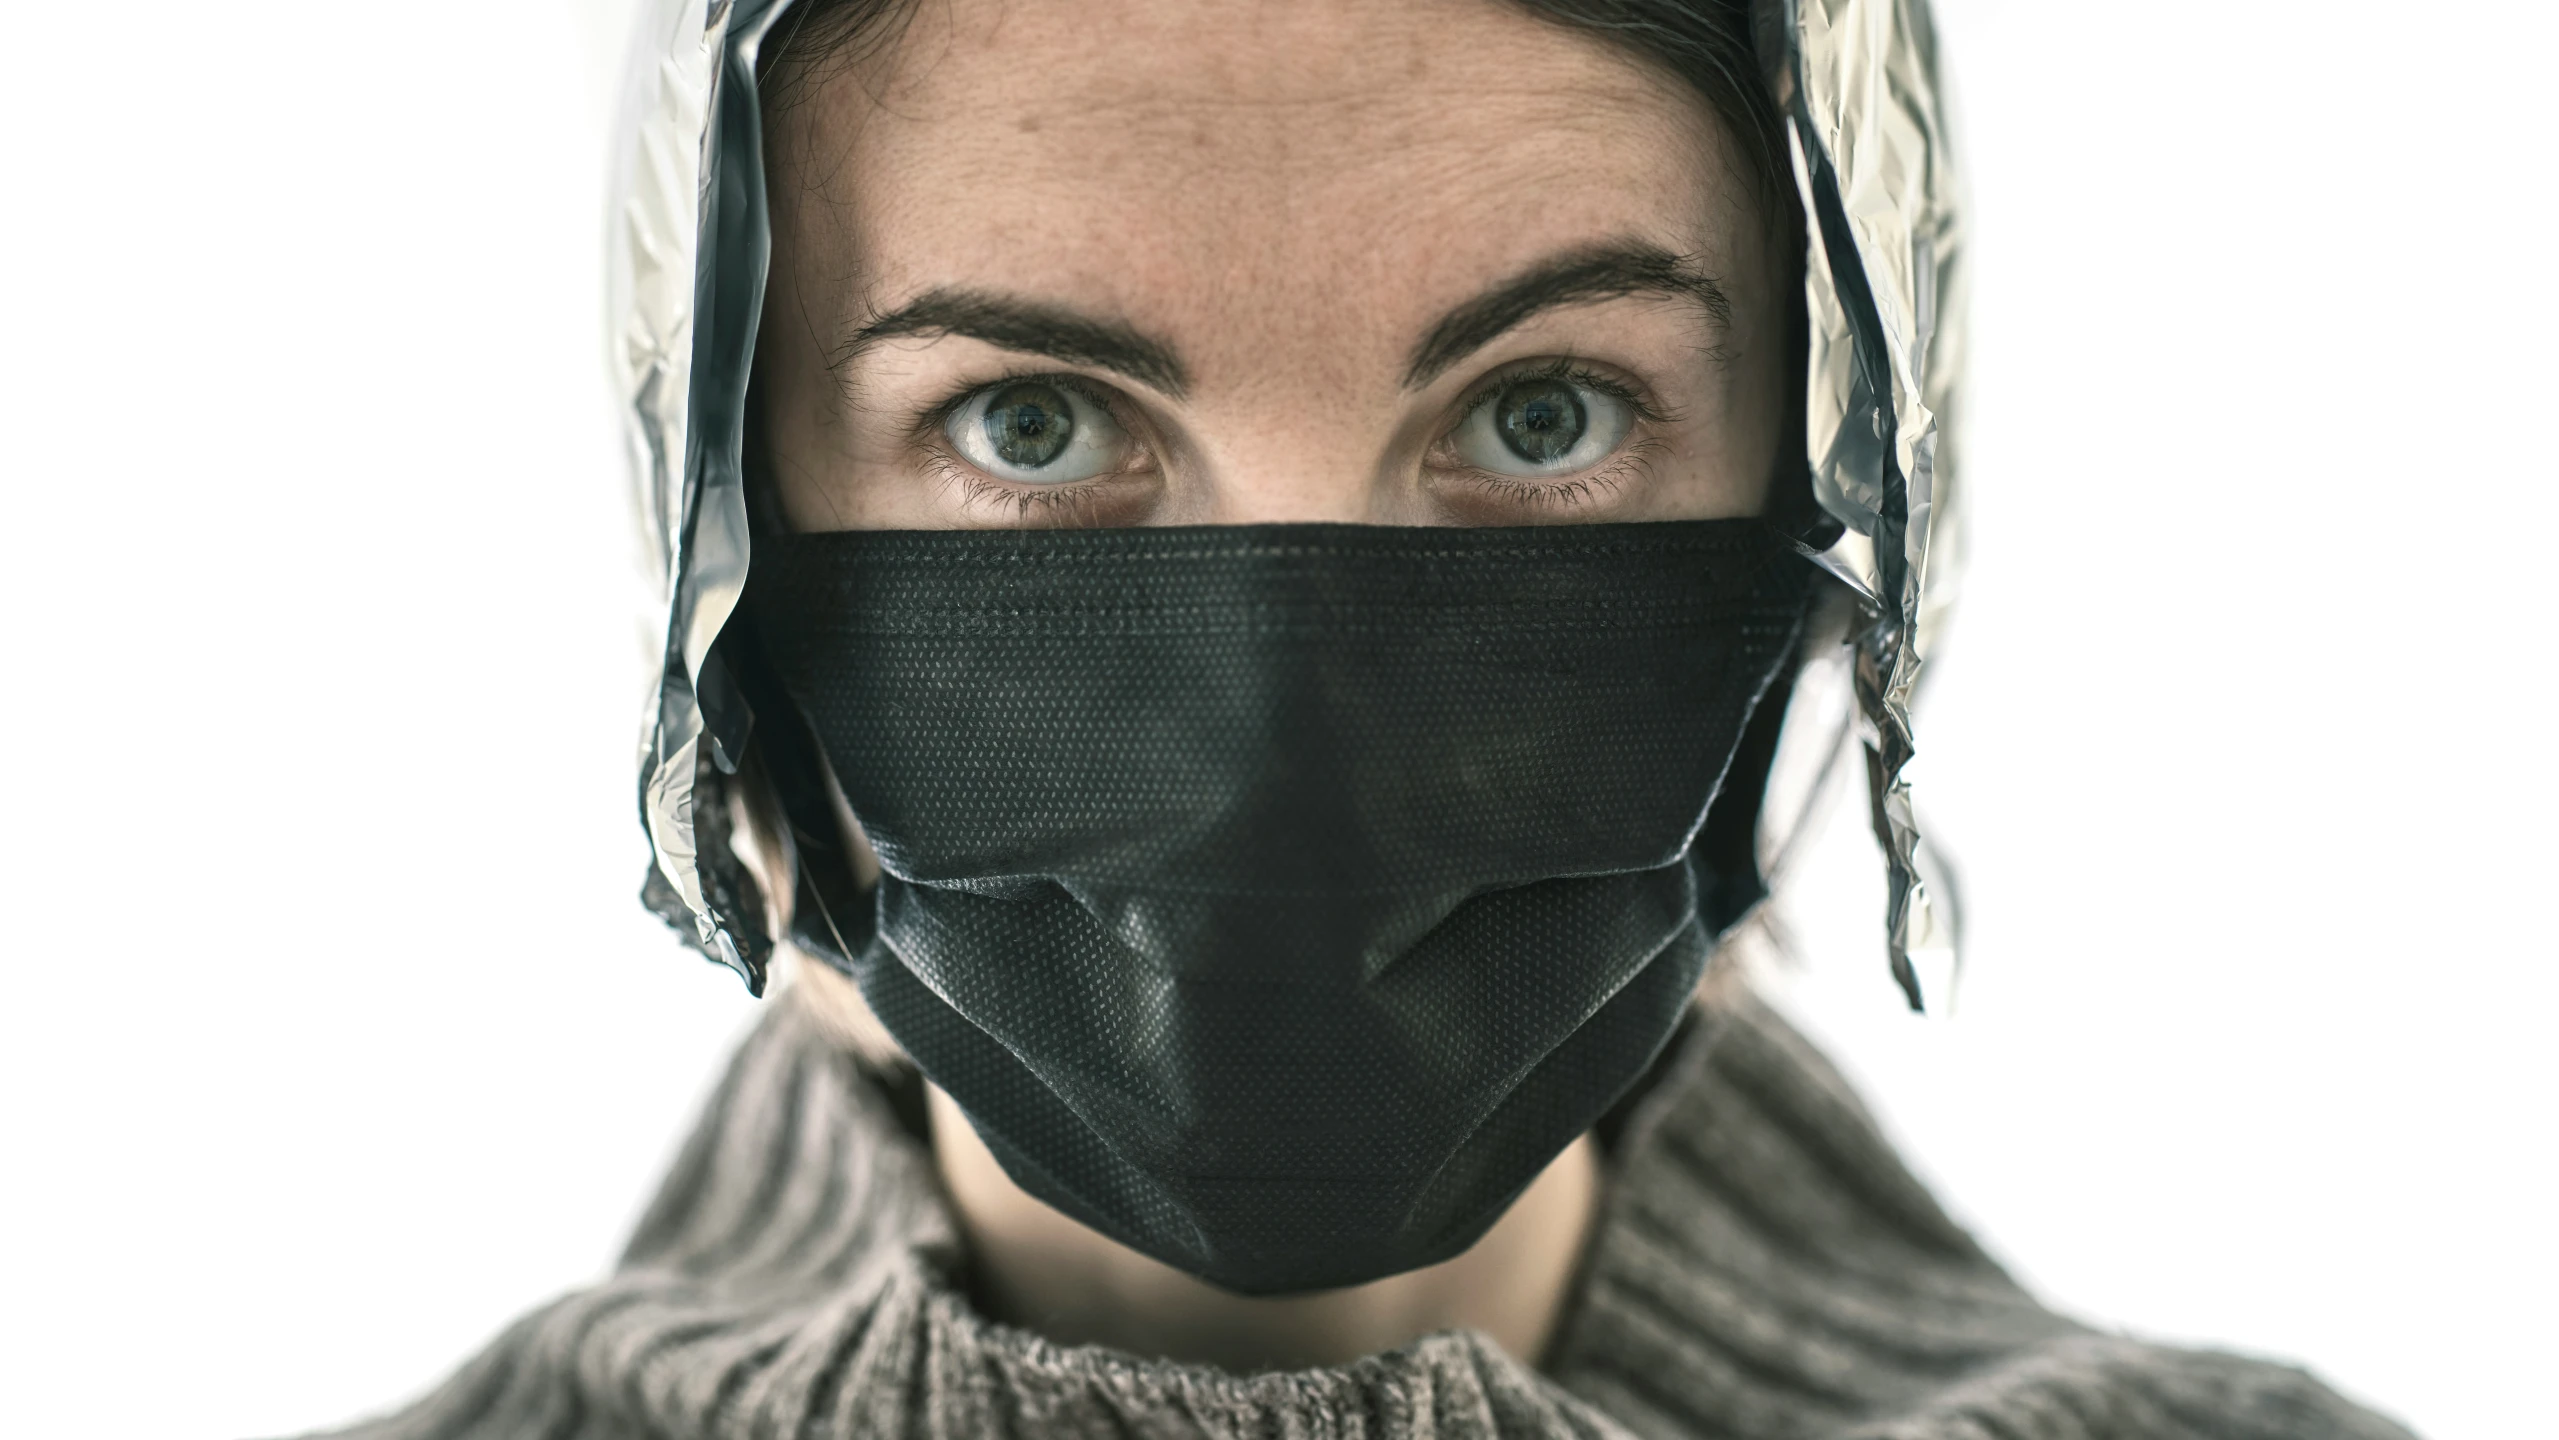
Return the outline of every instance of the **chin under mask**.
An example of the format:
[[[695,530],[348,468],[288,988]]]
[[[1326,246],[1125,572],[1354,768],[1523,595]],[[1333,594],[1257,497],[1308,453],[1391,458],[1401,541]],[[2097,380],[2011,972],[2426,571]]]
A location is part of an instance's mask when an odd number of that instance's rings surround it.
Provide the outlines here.
[[[1699,861],[1695,842],[1754,712],[1792,652],[1813,573],[1786,537],[1755,519],[1654,524],[1461,530],[1313,525],[1026,532],[838,533],[760,539],[746,595],[754,663],[806,721],[886,872],[875,892],[852,892],[840,858],[805,853],[801,929],[827,936],[889,1032],[958,1103],[1009,1174],[1031,1194],[1124,1244],[1231,1290],[1262,1295],[1355,1284],[1450,1258],[1477,1240],[1533,1178],[1639,1078],[1682,1017],[1718,931],[1758,889]],[[775,764],[776,777],[802,814],[814,766]]]

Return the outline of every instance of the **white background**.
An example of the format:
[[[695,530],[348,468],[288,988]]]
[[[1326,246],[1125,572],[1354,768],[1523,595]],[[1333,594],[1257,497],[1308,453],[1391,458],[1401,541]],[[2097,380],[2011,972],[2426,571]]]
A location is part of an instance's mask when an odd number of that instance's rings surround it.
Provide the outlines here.
[[[529,1305],[602,1271],[751,1003],[636,909],[634,571],[601,358],[602,190],[628,0],[522,0],[498,6],[137,3],[12,32],[0,402],[10,821],[0,842],[8,963],[0,1003],[0,1362],[14,1434],[230,1437],[335,1422],[416,1392]],[[2055,1304],[2141,1332],[2291,1355],[2436,1437],[2559,1434],[2547,1403],[2559,1274],[2551,1233],[2555,986],[2549,525],[2553,372],[2549,6],[1944,1],[1976,202],[1973,580],[1923,717],[1923,805],[1963,862],[1976,943],[1955,1019],[1907,1019],[1881,969],[1872,848],[1844,809],[1792,903],[1806,958],[1782,988],[1860,1080],[1950,1203]]]

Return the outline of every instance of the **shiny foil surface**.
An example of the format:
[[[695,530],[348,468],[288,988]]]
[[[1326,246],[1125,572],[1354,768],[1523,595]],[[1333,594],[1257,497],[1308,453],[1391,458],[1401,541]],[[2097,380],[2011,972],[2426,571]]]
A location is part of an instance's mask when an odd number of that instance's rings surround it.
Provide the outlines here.
[[[1946,127],[1934,31],[1924,0],[1786,0],[1795,53],[1788,135],[1808,232],[1807,297],[1812,319],[1807,401],[1808,441],[1817,498],[1848,530],[1825,559],[1867,599],[1870,622],[1855,636],[1854,674],[1876,834],[1888,864],[1887,945],[1893,972],[1914,1009],[1923,1003],[1914,954],[1955,949],[1955,912],[1941,861],[1923,843],[1904,769],[1914,751],[1912,709],[1924,660],[1958,585],[1960,510],[1948,426],[1960,380],[1963,336],[1960,199]]]
[[[1893,973],[1915,1008],[1922,1000],[1915,957],[1951,956],[1956,928],[1942,865],[1923,842],[1904,769],[1913,752],[1912,708],[1925,657],[1956,591],[1960,539],[1951,424],[1962,364],[1962,227],[1932,26],[1924,0],[1767,0],[1762,32],[1788,36],[1793,54],[1773,67],[1809,236],[1808,446],[1817,498],[1848,530],[1820,561],[1863,600],[1844,687],[1811,685],[1806,694],[1852,694],[1878,839],[1888,864],[1887,946]],[[755,71],[760,48],[791,0],[651,0],[635,40],[612,225],[610,341],[648,567],[657,581],[663,639],[640,744],[639,806],[654,854],[647,901],[703,950],[761,989],[771,946],[755,889],[728,853],[730,788],[753,720],[712,647],[737,606],[751,558],[741,460],[746,388],[769,255]],[[1840,727],[1807,713],[1787,748],[1821,774],[1832,769]]]

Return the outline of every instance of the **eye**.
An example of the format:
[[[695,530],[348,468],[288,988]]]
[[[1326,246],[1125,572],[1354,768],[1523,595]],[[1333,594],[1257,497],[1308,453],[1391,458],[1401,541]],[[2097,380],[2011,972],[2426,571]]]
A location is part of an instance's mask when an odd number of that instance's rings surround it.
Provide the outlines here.
[[[1588,468],[1614,451],[1631,427],[1635,411],[1625,399],[1565,376],[1536,374],[1511,379],[1481,401],[1466,415],[1450,438],[1455,457],[1470,467],[1500,475],[1542,476],[1569,474]]]
[[[1019,483],[1048,485],[1071,483],[1122,467],[1129,457],[1130,439],[1104,405],[1063,384],[1024,379],[991,386],[970,395],[944,422],[945,437],[966,461],[998,479]]]

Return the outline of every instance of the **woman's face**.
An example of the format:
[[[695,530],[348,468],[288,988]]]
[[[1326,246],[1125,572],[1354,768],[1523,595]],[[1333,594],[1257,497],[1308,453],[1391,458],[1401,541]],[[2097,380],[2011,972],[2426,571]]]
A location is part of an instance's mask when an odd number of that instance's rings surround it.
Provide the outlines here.
[[[1727,517],[1758,510],[1776,453],[1785,375],[1784,267],[1732,145],[1692,90],[1616,49],[1493,0],[1131,0],[1105,5],[933,0],[867,61],[826,66],[769,137],[776,256],[757,365],[768,447],[789,521],[801,530],[1325,521],[1473,525]]]

